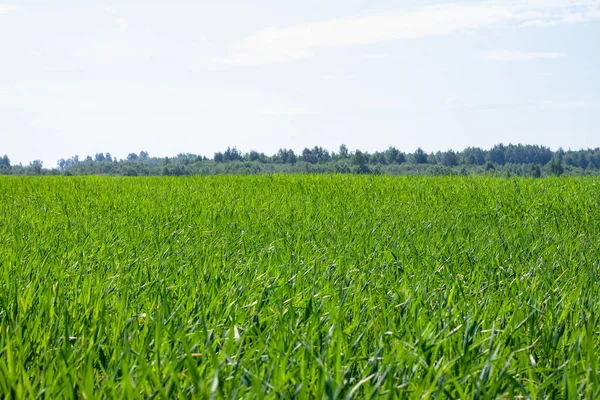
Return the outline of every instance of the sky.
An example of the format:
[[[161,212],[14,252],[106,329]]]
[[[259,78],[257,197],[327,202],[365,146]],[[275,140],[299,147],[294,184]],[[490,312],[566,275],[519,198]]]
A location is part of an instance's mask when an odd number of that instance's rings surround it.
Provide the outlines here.
[[[576,149],[600,147],[600,0],[519,0],[446,2],[442,0],[312,0],[292,1],[270,0],[143,0],[0,0],[0,155],[7,154],[13,164],[41,159],[46,167],[55,167],[58,159],[107,152],[122,159],[132,152],[146,151],[152,156],[173,156],[183,152],[211,156],[229,146],[273,154],[280,148],[302,149],[319,145],[335,152],[343,142],[352,150],[381,151],[391,145],[410,153],[420,146],[428,152],[477,146],[488,148],[498,143],[523,143]]]

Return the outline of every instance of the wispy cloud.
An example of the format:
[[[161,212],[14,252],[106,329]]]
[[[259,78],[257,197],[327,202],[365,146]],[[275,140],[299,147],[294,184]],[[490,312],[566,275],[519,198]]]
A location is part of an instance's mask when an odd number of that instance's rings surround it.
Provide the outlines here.
[[[495,111],[512,110],[527,109],[531,108],[536,107],[536,103],[489,103],[487,104],[480,104],[469,107],[468,109],[475,111]]]
[[[563,110],[582,109],[589,109],[594,107],[593,103],[586,101],[545,101],[541,104],[541,108],[546,109],[559,109]]]
[[[318,47],[333,46],[365,45],[384,42],[448,35],[459,32],[471,32],[485,27],[509,24],[516,26],[542,26],[574,23],[600,19],[600,0],[494,0],[475,3],[465,3],[434,5],[408,9],[391,10],[382,15],[374,15],[340,18],[316,22],[311,22],[285,28],[264,30],[252,35],[246,39],[236,53],[224,61],[231,64],[253,65],[283,62],[310,56]]]
[[[565,55],[561,53],[545,52],[531,52],[509,51],[503,50],[505,51],[495,51],[485,52],[481,54],[482,57],[489,60],[500,61],[529,61],[541,59],[554,59],[564,57]]]
[[[16,8],[15,6],[8,4],[4,4],[0,3],[0,15],[5,14],[7,14],[15,10]]]
[[[117,9],[113,7],[107,7],[103,10],[107,13],[113,17],[115,22],[118,27],[124,30],[125,30],[129,29],[130,25],[128,20],[125,17],[121,15]]]
[[[388,53],[365,53],[367,54],[363,54],[363,58],[372,59],[387,59],[392,58],[392,55]]]
[[[596,0],[568,1],[570,0],[552,0],[547,2],[539,1],[540,6],[539,17],[531,12],[531,18],[527,18],[521,25],[525,27],[544,27],[562,24],[572,24],[590,21],[600,19],[600,2]]]
[[[466,103],[457,98],[451,98],[446,101],[446,106],[442,110],[451,111],[462,111],[485,112],[490,111],[494,112],[499,111],[526,110],[588,110],[596,107],[596,105],[588,101],[574,100],[553,101],[519,102],[499,102],[477,103]]]

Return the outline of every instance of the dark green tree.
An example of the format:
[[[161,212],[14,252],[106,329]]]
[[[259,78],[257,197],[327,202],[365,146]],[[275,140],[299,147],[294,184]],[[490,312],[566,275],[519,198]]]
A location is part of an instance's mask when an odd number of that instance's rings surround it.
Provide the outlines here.
[[[561,158],[560,156],[556,156],[549,162],[548,166],[550,171],[553,175],[560,176],[564,173],[564,168],[562,164]]]
[[[384,165],[388,164],[385,155],[385,153],[381,152],[376,152],[368,156],[368,163],[372,165]]]
[[[448,151],[442,154],[442,164],[449,167],[458,166],[459,162],[458,158],[455,152],[451,150]]]
[[[530,175],[536,178],[540,178],[541,176],[541,170],[538,164],[531,164],[530,169]]]
[[[225,162],[240,161],[244,160],[240,151],[238,151],[236,147],[228,147],[226,151],[223,154],[223,158]]]
[[[393,163],[400,164],[406,162],[406,158],[405,155],[396,148],[392,146],[389,146],[387,150],[385,151],[385,155],[387,164],[395,164]]]
[[[40,175],[42,173],[43,163],[41,160],[33,160],[29,165],[29,166],[36,175]]]
[[[1,158],[0,159],[0,167],[10,168],[11,166],[10,160],[9,159],[7,155],[5,155]]]
[[[314,154],[312,150],[308,148],[304,148],[302,152],[302,161],[304,161],[308,163],[315,164],[318,162],[318,158],[316,154]]]
[[[463,162],[469,165],[484,165],[486,160],[486,152],[478,147],[468,147],[460,153],[461,159],[462,157]],[[471,164],[474,157],[475,163]]]
[[[257,161],[260,159],[260,155],[257,151],[251,150],[247,155],[248,162],[249,161]]]
[[[341,144],[339,148],[338,155],[339,158],[342,159],[347,159],[350,157],[348,148],[347,147],[345,144]]]
[[[284,164],[295,164],[297,160],[297,158],[293,150],[289,149],[290,150],[283,148],[285,149],[279,149],[278,152],[273,158],[275,161]]]
[[[426,153],[419,147],[415,152],[412,157],[412,162],[415,164],[426,164],[428,161],[428,157]]]
[[[473,165],[477,165],[478,162],[476,157],[475,154],[471,153],[469,153],[465,160],[465,164],[473,166]]]
[[[364,153],[357,149],[351,157],[350,161],[352,165],[356,167],[356,172],[360,174],[364,174],[369,172],[369,169],[367,165],[367,159]]]
[[[488,161],[494,164],[499,165],[503,165],[506,163],[505,150],[505,146],[502,144],[498,144],[493,147],[488,153]]]

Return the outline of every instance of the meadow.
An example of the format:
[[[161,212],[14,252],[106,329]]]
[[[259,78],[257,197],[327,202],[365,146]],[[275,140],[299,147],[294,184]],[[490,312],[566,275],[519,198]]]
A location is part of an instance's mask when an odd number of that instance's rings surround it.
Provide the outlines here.
[[[332,398],[597,398],[600,394],[600,180],[591,178],[398,177],[332,175],[163,177],[151,178],[77,177],[0,177],[0,398]]]

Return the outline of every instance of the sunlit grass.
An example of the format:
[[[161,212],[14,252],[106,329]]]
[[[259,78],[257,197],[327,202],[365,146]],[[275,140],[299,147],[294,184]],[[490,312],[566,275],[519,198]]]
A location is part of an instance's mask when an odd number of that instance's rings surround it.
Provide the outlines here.
[[[19,398],[225,397],[324,398],[384,397],[493,398],[520,396],[536,398],[595,397],[599,396],[600,186],[598,179],[401,178],[346,176],[207,177],[203,178],[0,178],[0,397]]]

